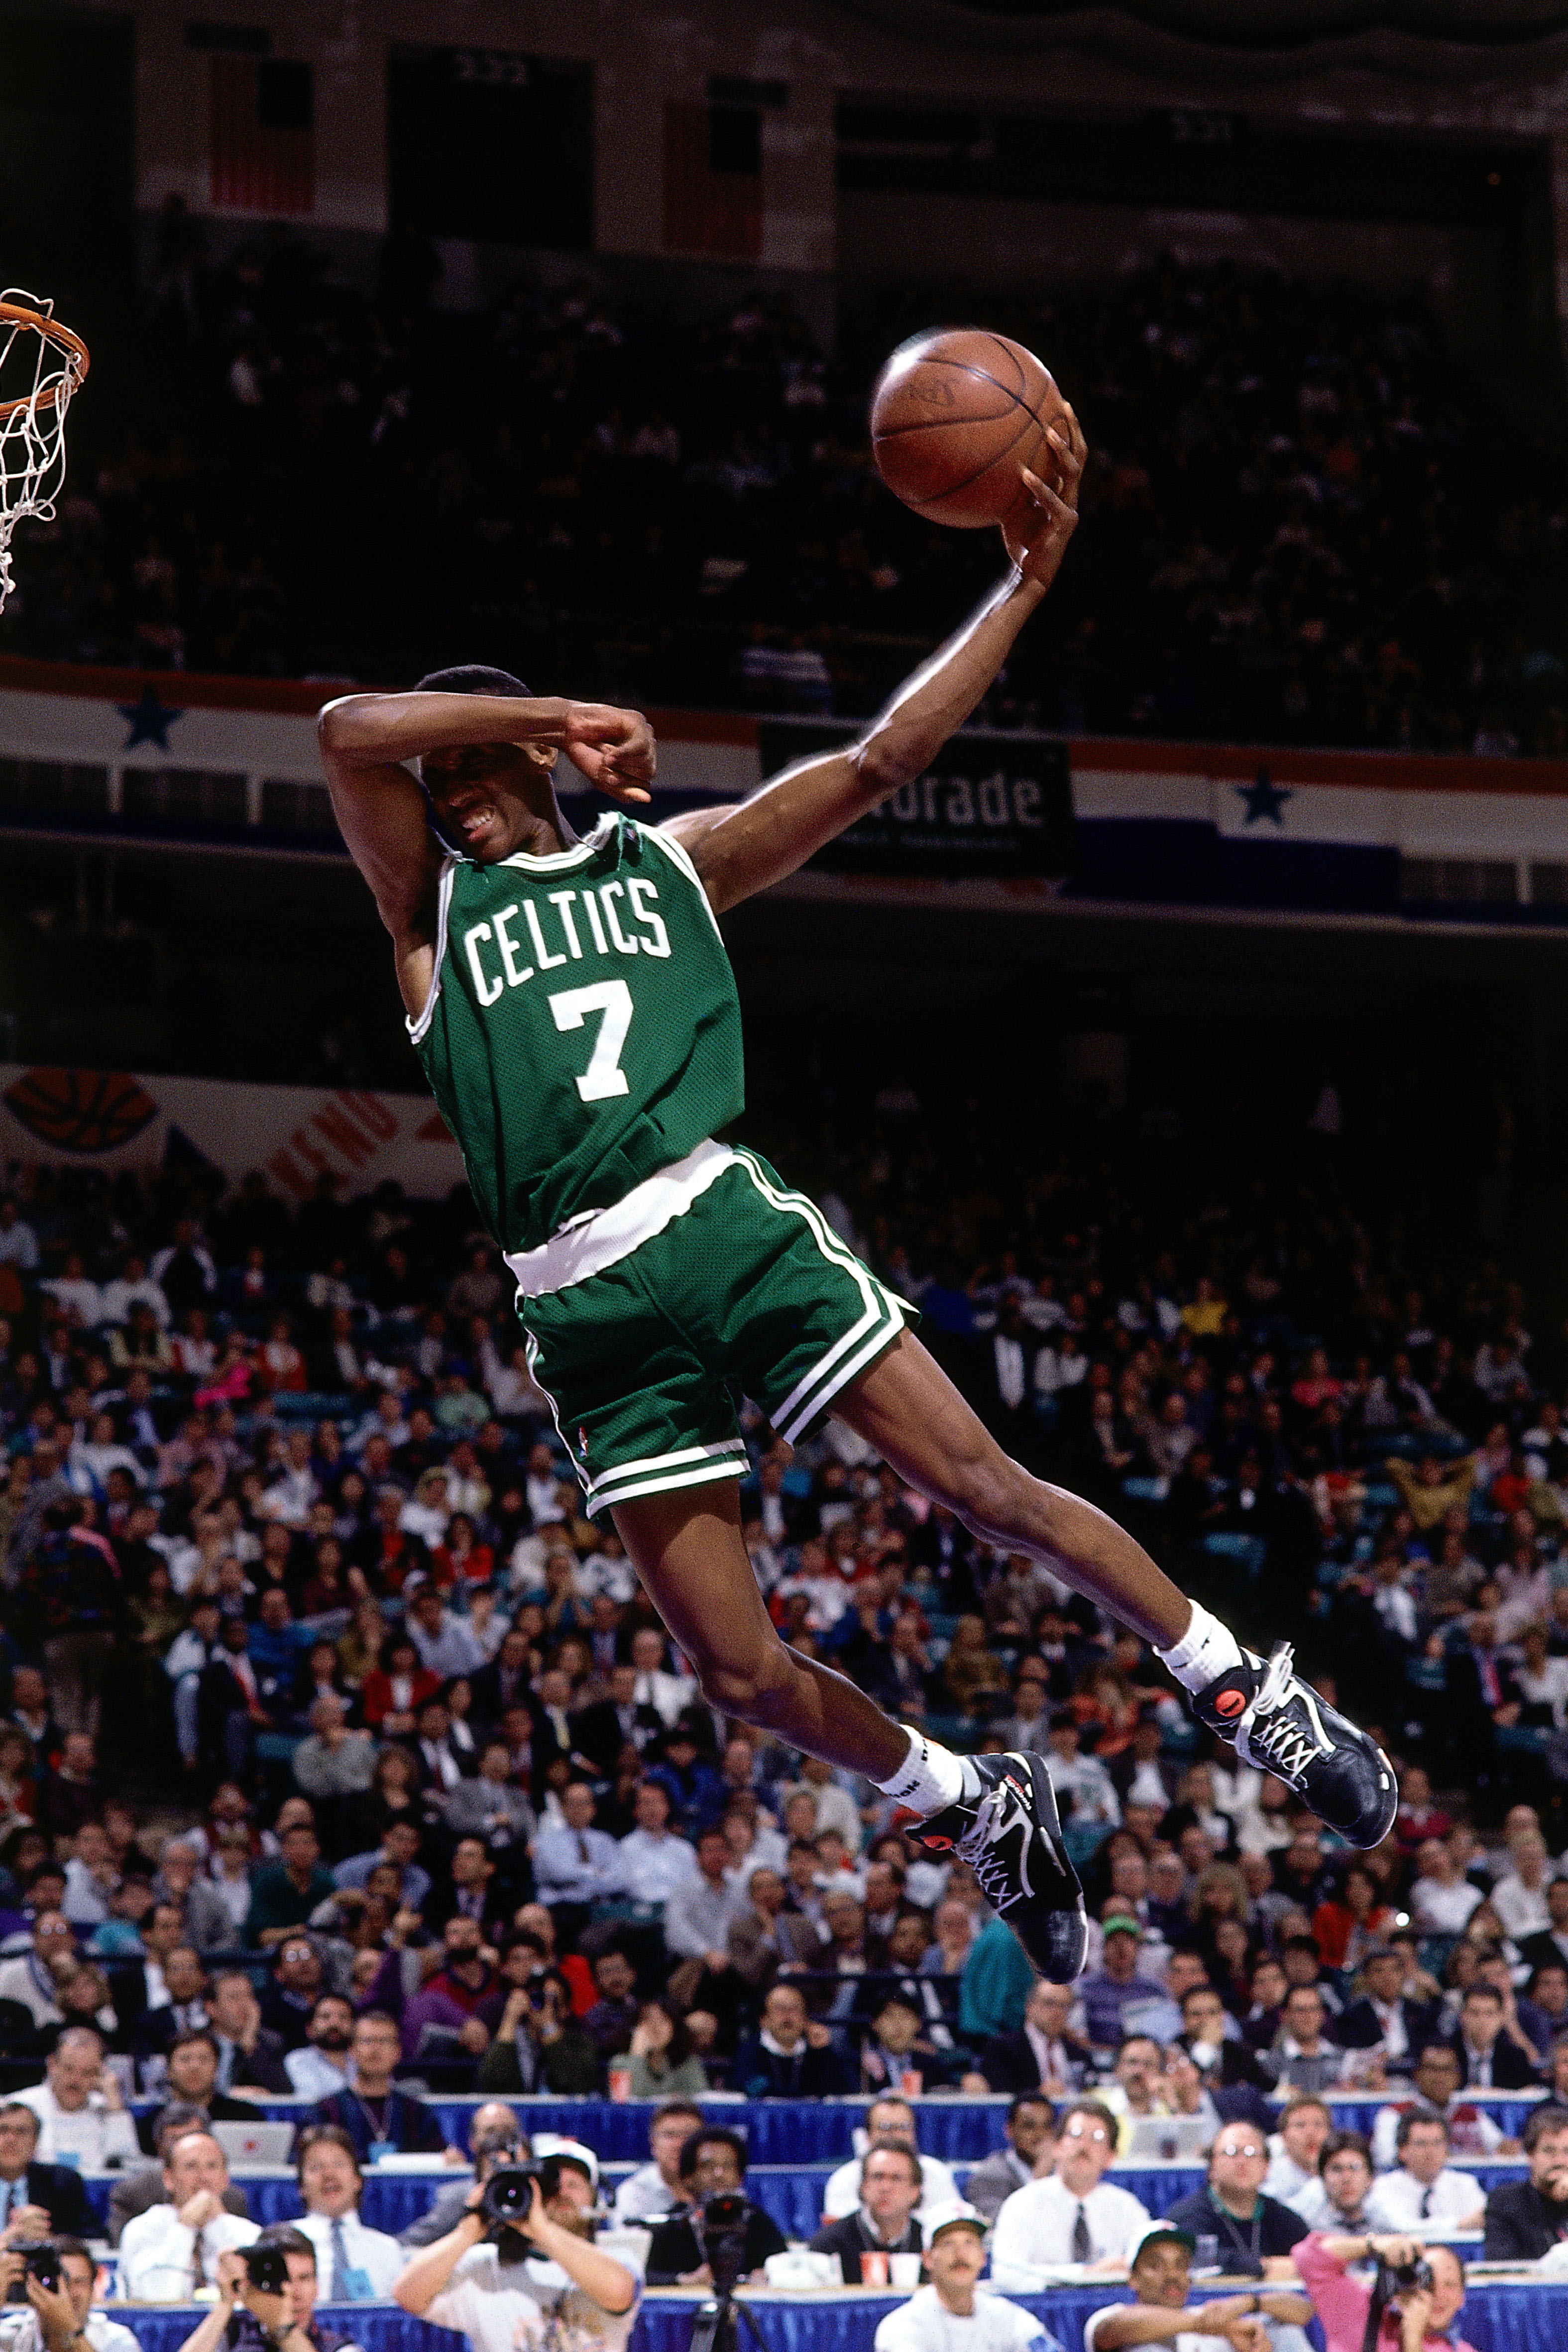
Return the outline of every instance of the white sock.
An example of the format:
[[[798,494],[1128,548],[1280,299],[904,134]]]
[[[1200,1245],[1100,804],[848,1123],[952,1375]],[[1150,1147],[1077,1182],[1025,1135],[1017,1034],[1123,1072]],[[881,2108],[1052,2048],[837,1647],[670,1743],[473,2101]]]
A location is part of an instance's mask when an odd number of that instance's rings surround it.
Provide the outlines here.
[[[901,1767],[890,1779],[873,1784],[900,1805],[925,1818],[959,1800],[966,1790],[963,1759],[912,1727],[903,1726],[910,1740],[910,1752]]]
[[[1190,1693],[1196,1694],[1243,1663],[1243,1653],[1228,1627],[1194,1601],[1188,1627],[1181,1640],[1170,1648],[1155,1652],[1177,1681]]]

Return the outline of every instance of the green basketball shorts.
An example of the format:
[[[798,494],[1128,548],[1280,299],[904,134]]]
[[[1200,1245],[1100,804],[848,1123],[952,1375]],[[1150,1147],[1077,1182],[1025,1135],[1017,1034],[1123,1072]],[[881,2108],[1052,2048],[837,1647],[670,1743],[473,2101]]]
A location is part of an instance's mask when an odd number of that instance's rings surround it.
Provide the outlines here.
[[[736,1403],[750,1396],[787,1442],[797,1443],[847,1386],[885,1351],[915,1312],[882,1285],[832,1231],[817,1206],[787,1187],[758,1155],[708,1142],[607,1209],[566,1226],[540,1249],[510,1256],[529,1360],[595,1514],[635,1498],[749,1474]]]

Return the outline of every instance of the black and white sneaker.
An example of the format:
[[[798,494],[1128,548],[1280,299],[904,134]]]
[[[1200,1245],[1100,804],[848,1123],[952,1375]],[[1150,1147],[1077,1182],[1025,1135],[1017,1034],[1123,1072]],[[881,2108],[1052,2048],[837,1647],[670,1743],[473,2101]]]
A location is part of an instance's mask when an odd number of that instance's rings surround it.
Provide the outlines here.
[[[1291,1644],[1279,1643],[1267,1663],[1244,1650],[1242,1665],[1219,1678],[1193,1698],[1194,1710],[1204,1723],[1232,1743],[1240,1760],[1285,1782],[1330,1829],[1357,1849],[1374,1848],[1390,1832],[1398,1805],[1398,1788],[1394,1769],[1383,1749],[1296,1675]]]
[[[1012,1928],[1031,1961],[1051,1982],[1068,1983],[1082,1972],[1087,1952],[1088,1927],[1080,1881],[1065,1848],[1054,1790],[1041,1758],[1033,1754],[1014,1753],[964,1759],[980,1774],[980,1791],[918,1822],[904,1824],[904,1833],[929,1853],[955,1853],[971,1867],[989,1903]]]

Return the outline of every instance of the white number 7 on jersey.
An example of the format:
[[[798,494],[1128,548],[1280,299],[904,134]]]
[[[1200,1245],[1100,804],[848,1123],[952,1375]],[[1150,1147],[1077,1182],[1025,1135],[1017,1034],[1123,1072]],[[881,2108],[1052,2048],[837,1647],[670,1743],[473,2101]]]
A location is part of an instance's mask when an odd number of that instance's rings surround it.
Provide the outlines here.
[[[628,984],[618,979],[553,993],[548,1000],[557,1030],[563,1033],[583,1027],[587,1014],[597,1013],[605,1016],[586,1070],[574,1080],[580,1096],[585,1103],[628,1094],[628,1078],[618,1065],[633,1014],[633,1002]]]

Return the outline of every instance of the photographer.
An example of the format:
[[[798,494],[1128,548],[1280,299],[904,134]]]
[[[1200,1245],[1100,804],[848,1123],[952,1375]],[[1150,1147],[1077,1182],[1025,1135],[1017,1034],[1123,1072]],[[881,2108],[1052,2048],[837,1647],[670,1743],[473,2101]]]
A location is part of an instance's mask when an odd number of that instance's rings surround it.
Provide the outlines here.
[[[352,2338],[316,2321],[314,2312],[319,2287],[315,2253],[310,2240],[292,2224],[271,2225],[247,2248],[225,2253],[217,2265],[218,2300],[178,2349],[183,2352],[359,2352]]]
[[[531,1937],[520,1937],[509,1947],[502,1966],[502,1983],[509,1988],[491,2043],[481,2060],[475,2077],[476,2090],[515,2096],[546,2093],[558,2096],[591,2095],[602,2088],[602,2068],[593,2042],[573,2010],[571,1990],[561,1971],[551,1968],[535,1976],[526,1973]]]
[[[1428,2345],[1439,2352],[1475,2352],[1452,2328],[1465,2300],[1465,2272],[1459,2257],[1444,2245],[1424,2248],[1419,2241],[1406,2236],[1324,2235],[1314,2232],[1294,2248],[1293,2260],[1323,2328],[1327,2352],[1364,2352],[1375,2301],[1382,2300],[1382,2314],[1372,2340],[1379,2352],[1422,2352]],[[1378,2263],[1376,2281],[1371,2288],[1347,2275],[1347,2266],[1371,2257]]]
[[[517,2168],[500,2162],[469,2190],[464,2218],[447,2235],[416,2253],[393,2289],[395,2299],[408,2313],[467,2335],[476,2352],[517,2352],[576,2335],[596,2338],[620,2351],[630,2334],[641,2289],[632,2270],[594,2247],[592,2215],[595,2190],[586,2150],[579,2157],[562,2149],[520,2180]],[[497,2213],[498,2191],[527,2189],[529,2201],[521,2224]]]
[[[75,2352],[79,2344],[85,2344],[90,2352],[137,2352],[137,2340],[130,2331],[90,2307],[99,2275],[97,2264],[80,2239],[63,2235],[43,2242],[56,2257],[60,2280],[57,2288],[37,2274],[49,2265],[13,2246],[0,2253],[0,2294],[12,2305],[0,2315],[0,2352]]]
[[[715,2278],[705,2218],[710,2200],[743,2195],[745,2148],[737,2133],[720,2127],[704,2127],[688,2137],[680,2151],[677,2172],[689,2202],[686,2211],[671,2215],[655,2227],[647,2255],[647,2284],[711,2285]],[[759,2207],[746,2203],[742,2242],[739,2250],[739,2277],[746,2280],[760,2274],[768,2257],[785,2250],[786,2242],[774,2222]]]

